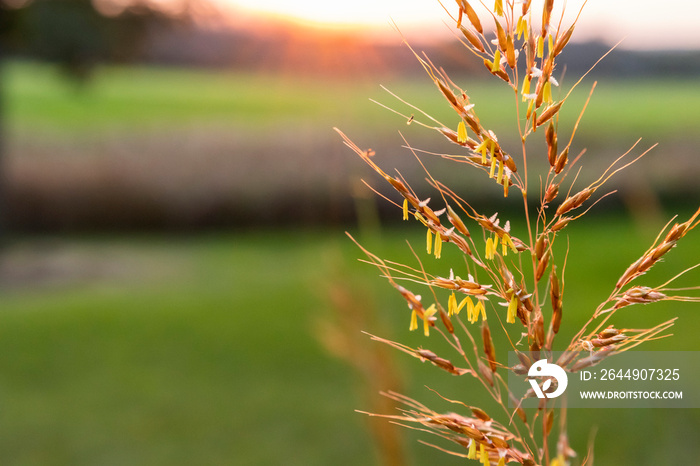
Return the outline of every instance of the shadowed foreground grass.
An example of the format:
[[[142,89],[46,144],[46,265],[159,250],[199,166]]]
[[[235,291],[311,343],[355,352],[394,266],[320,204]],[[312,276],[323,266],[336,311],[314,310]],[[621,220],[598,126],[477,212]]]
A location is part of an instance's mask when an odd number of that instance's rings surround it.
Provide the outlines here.
[[[312,335],[315,320],[332,312],[322,301],[324,281],[341,267],[354,277],[366,277],[382,314],[396,326],[391,330],[406,343],[421,345],[419,332],[407,336],[408,316],[404,306],[369,266],[352,262],[360,254],[340,232],[271,232],[175,239],[147,238],[33,241],[16,245],[5,253],[2,270],[5,286],[0,324],[0,449],[3,465],[183,465],[198,464],[285,465],[374,464],[373,448],[364,429],[365,418],[352,410],[365,408],[353,370],[328,356]],[[572,445],[584,453],[592,424],[598,425],[596,456],[600,464],[651,464],[689,458],[698,447],[682,440],[684,432],[696,432],[700,426],[699,410],[609,410],[573,410],[569,411]],[[568,325],[577,326],[592,307],[608,293],[611,282],[653,241],[654,233],[633,233],[625,223],[608,219],[603,224],[587,220],[569,229],[573,241],[581,242],[570,254],[565,299]],[[449,397],[471,401],[471,381],[458,379],[397,355],[400,365],[412,374],[406,377],[410,394],[432,406],[438,401],[423,385],[436,387]],[[698,350],[695,329],[700,323],[697,306],[677,304],[659,312],[681,316],[673,338],[646,348]],[[387,232],[378,243],[365,244],[400,260],[410,261],[403,238],[408,236],[418,247],[424,242],[421,228],[409,233]],[[695,232],[661,265],[671,271],[698,260],[700,248]],[[406,432],[415,464],[464,464],[416,443],[415,439],[435,440]],[[640,305],[625,312],[639,314],[640,323],[664,318]],[[654,442],[638,443],[654,429]]]

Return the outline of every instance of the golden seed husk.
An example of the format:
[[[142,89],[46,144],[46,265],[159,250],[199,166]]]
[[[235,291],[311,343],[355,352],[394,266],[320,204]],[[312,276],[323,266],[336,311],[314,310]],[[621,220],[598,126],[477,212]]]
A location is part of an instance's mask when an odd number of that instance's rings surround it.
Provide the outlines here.
[[[667,253],[669,251],[676,245],[676,241],[673,240],[669,242],[665,242],[661,244],[656,248],[652,252],[652,259],[657,260]]]
[[[550,121],[549,125],[548,125],[546,130],[545,135],[548,151],[548,159],[550,166],[554,166],[556,161],[557,153],[557,137],[553,122]]]
[[[516,354],[519,359],[523,365],[527,368],[529,368],[532,364],[532,362],[526,354],[520,351],[516,351]]]
[[[452,106],[456,109],[461,109],[462,107],[454,94],[451,89],[450,89],[439,79],[434,80],[438,86],[438,87],[443,94]]]
[[[545,422],[545,435],[549,435],[551,432],[553,426],[554,420],[554,412],[553,410],[548,412]]]
[[[488,437],[497,448],[504,449],[508,449],[509,447],[508,443],[503,439],[501,437],[493,436],[492,437]]]
[[[456,212],[452,208],[451,206],[447,205],[447,215],[450,222],[459,232],[468,237],[470,237],[470,234],[466,226]]]
[[[543,8],[542,30],[541,34],[544,38],[547,32],[546,30],[550,22],[552,12],[554,4],[554,0],[545,0],[545,4]]]
[[[483,376],[485,380],[490,386],[494,386],[493,377],[493,372],[488,368],[490,367],[486,366],[479,358],[478,363],[478,367],[479,373]]]
[[[549,240],[545,234],[541,234],[536,241],[535,246],[535,251],[536,257],[539,261],[543,256],[544,252],[546,251],[549,244]]]
[[[555,56],[559,55],[568,43],[572,35],[576,25],[572,25],[565,33],[558,37],[551,55]]]
[[[576,194],[568,198],[557,208],[556,215],[560,216],[568,212],[581,206],[584,202],[590,198],[594,190],[590,188],[585,188],[585,189]]]
[[[483,28],[476,12],[466,0],[462,0],[461,5],[464,11],[472,24],[477,31],[481,34],[483,34]]]
[[[558,231],[562,229],[568,225],[568,223],[572,221],[574,219],[571,217],[562,217],[552,226],[551,230],[554,232]]]
[[[441,308],[440,309],[440,317],[443,324],[447,330],[450,334],[454,334],[454,328],[446,312]]]
[[[591,344],[595,347],[605,347],[622,341],[626,339],[626,335],[622,334],[618,334],[609,338],[603,339],[594,339],[590,340]]]
[[[544,345],[545,338],[544,333],[544,321],[542,313],[538,311],[533,323],[534,329],[534,336],[537,343],[540,348]]]
[[[555,334],[558,333],[560,327],[562,315],[562,299],[560,291],[559,282],[556,272],[556,267],[553,265],[550,275],[550,299],[553,311],[552,324],[552,329]]]
[[[485,54],[485,49],[481,41],[473,32],[464,26],[459,26],[462,33],[472,46],[480,52]]]
[[[481,409],[476,407],[472,407],[471,409],[474,416],[484,421],[488,422],[491,418],[486,412]]]
[[[559,186],[556,184],[553,184],[549,185],[545,193],[544,203],[549,203],[553,201],[555,199],[558,194],[559,190]]]
[[[540,353],[541,347],[538,343],[536,339],[533,338],[531,342],[529,347],[531,356],[534,360],[538,360],[542,358]]]
[[[503,28],[498,20],[495,20],[495,21],[497,36],[499,47],[503,52],[507,52],[507,43],[506,34]]]
[[[482,329],[482,337],[484,348],[484,352],[487,358],[490,368],[492,372],[496,372],[497,367],[496,362],[496,358],[495,349],[487,321],[483,321],[481,331]]]
[[[536,126],[541,126],[548,121],[555,115],[559,112],[563,104],[563,100],[557,103],[550,106],[537,118],[536,122]]]
[[[536,281],[539,282],[543,276],[547,268],[550,257],[550,253],[547,251],[539,261],[538,261],[536,273]]]
[[[568,161],[568,155],[569,149],[567,146],[562,152],[557,159],[554,167],[555,169],[555,173],[558,174],[563,170],[566,165]]]
[[[615,328],[613,324],[611,324],[602,331],[598,333],[598,337],[601,338],[609,338],[613,336],[620,334],[620,330]]]
[[[515,50],[512,36],[509,33],[506,39],[506,54],[507,62],[511,69],[515,69],[516,61]]]

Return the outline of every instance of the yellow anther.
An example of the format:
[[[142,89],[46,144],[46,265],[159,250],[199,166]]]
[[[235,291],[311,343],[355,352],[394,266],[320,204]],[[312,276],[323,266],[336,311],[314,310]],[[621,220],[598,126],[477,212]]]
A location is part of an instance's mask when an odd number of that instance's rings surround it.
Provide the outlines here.
[[[437,311],[435,304],[432,304],[424,313],[423,319],[424,327],[424,334],[426,337],[429,336],[429,331],[431,319],[430,319]]]
[[[415,330],[418,328],[417,319],[417,314],[415,310],[413,310],[411,316],[410,324],[409,329],[411,331]]]
[[[523,82],[521,93],[523,96],[523,101],[525,101],[528,99],[524,96],[527,94],[530,94],[531,82],[530,77],[526,76]]]
[[[551,85],[550,81],[548,81],[544,84],[543,95],[543,100],[548,103],[552,103],[553,102],[551,90]]]
[[[432,253],[433,240],[432,236],[432,232],[429,228],[427,231],[426,239],[426,243],[427,253],[430,254]]]
[[[515,318],[517,314],[517,306],[518,302],[517,295],[513,294],[510,301],[507,312],[507,317],[506,322],[509,323],[515,323]]]
[[[403,221],[408,220],[408,201],[405,197],[404,199],[403,204]]]
[[[415,212],[414,215],[415,218],[420,221],[423,225],[427,227],[428,226],[427,222],[421,214],[417,212]]]
[[[476,447],[477,443],[475,440],[471,439],[471,440],[467,457],[469,459],[476,459]]]
[[[483,321],[484,320],[486,320],[485,306],[481,300],[478,300],[477,304],[475,305],[474,312],[474,322],[478,321],[479,314],[481,313]]]
[[[491,70],[494,74],[496,72],[500,69],[500,59],[501,55],[500,53],[500,49],[496,49],[496,50],[491,68]]]
[[[466,143],[468,137],[467,135],[467,131],[466,126],[463,121],[460,121],[458,125],[458,137],[457,139],[459,143]]]
[[[527,20],[523,17],[521,16],[518,20],[517,26],[516,30],[517,38],[519,41],[527,30]]]
[[[503,244],[507,243],[508,245],[514,253],[518,253],[518,251],[511,238],[509,234],[504,234],[502,241],[502,245]]]
[[[489,466],[490,464],[488,453],[485,448],[484,444],[480,444],[480,462],[485,466]]]
[[[493,240],[490,236],[486,241],[485,253],[485,257],[488,261],[494,258],[494,247]]]
[[[471,314],[471,311],[469,311],[470,307],[473,312],[473,302],[472,304],[470,297],[466,297],[456,306],[454,314],[459,314],[466,304],[469,302],[470,306],[468,306],[468,314],[467,312],[468,318]]]
[[[440,259],[441,255],[443,241],[440,233],[436,233],[435,242],[434,254],[436,259]]]
[[[502,0],[497,0],[495,1],[494,10],[495,14],[499,16],[503,16],[504,15],[503,4]]]
[[[539,36],[538,38],[536,50],[536,55],[538,58],[542,58],[543,56],[544,42],[542,36]]]

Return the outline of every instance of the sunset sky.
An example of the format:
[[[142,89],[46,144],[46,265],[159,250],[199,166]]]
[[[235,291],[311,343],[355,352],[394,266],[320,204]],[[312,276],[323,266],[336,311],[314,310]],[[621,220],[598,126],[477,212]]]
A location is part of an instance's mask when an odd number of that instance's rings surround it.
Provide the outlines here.
[[[624,38],[623,48],[700,48],[700,3],[695,0],[654,1],[648,0],[589,0],[584,9],[577,31],[578,39],[601,38],[613,43]],[[433,35],[442,28],[447,29],[443,24],[448,16],[437,0],[352,0],[340,1],[316,0],[213,0],[225,8],[243,9],[252,12],[272,14],[327,27],[342,28],[361,26],[389,37],[394,33],[389,23],[392,19],[404,31],[424,34],[427,26]],[[582,4],[582,0],[570,0],[567,4],[569,16],[576,14]],[[456,12],[456,3],[452,0],[443,0],[444,5],[452,12]],[[539,3],[535,0],[533,6]]]

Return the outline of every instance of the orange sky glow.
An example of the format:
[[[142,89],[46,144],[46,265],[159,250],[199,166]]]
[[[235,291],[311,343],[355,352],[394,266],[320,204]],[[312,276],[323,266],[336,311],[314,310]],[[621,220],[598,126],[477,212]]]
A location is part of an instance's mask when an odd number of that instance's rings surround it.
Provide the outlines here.
[[[317,26],[338,29],[360,28],[386,38],[398,37],[390,24],[393,20],[405,34],[431,34],[447,36],[450,32],[445,23],[450,21],[448,14],[437,0],[351,0],[347,1],[307,0],[212,0],[224,10],[230,10],[235,23],[236,11],[271,15]],[[695,0],[678,0],[670,2],[663,2],[656,0],[589,0],[585,6],[577,30],[577,36],[580,40],[598,38],[613,44],[624,38],[623,48],[676,48],[695,49],[700,48],[700,29],[698,23],[700,16],[700,3]],[[582,4],[582,0],[568,0],[565,21],[574,19]],[[456,14],[456,3],[452,0],[443,0],[443,4],[451,13]],[[533,0],[533,8],[543,1]]]

